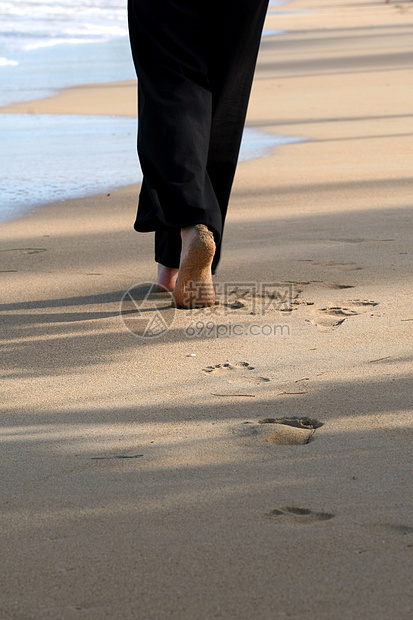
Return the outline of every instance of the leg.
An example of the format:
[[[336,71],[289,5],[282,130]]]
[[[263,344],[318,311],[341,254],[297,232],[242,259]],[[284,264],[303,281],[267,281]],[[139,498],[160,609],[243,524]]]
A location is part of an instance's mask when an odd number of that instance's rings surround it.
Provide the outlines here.
[[[207,62],[208,85],[212,95],[212,109],[207,162],[207,176],[211,183],[221,214],[221,228],[219,236],[215,235],[217,246],[211,270],[214,274],[220,258],[222,232],[238,158],[251,87],[268,0],[256,0],[252,2],[239,2],[239,0],[228,0],[224,3],[213,0],[208,0],[210,9],[205,15],[204,29],[207,34],[203,54]]]
[[[139,111],[138,150],[144,176],[135,228],[139,231],[157,230],[161,226],[178,229],[203,223],[220,239],[222,225],[220,208],[206,169],[208,156],[212,108],[212,94],[208,86],[205,21],[206,2],[189,0],[129,0],[129,24],[132,50],[139,83],[138,99]]]
[[[162,230],[156,239],[156,254],[165,256],[158,261],[167,269],[176,269],[177,257],[177,233],[180,228],[183,243],[181,261],[182,275],[178,280],[175,296],[178,304],[182,302],[188,280],[201,275],[204,284],[209,286],[211,279],[211,248],[218,244],[212,268],[214,272],[219,259],[222,231],[237,161],[259,43],[268,0],[227,0],[223,3],[217,1],[169,0],[130,0],[129,11],[131,46],[139,81],[139,123],[138,148],[144,176],[135,226],[137,231]],[[206,233],[202,225],[214,233],[213,241]],[[165,254],[165,246],[173,249]]]
[[[258,51],[269,0],[256,0],[252,1],[226,0],[222,2],[210,0],[214,6],[210,13],[209,31],[215,33],[209,40],[209,51],[208,56],[210,83],[213,96],[213,108],[207,169],[220,207],[223,227],[236,168]],[[214,272],[219,261],[222,242],[219,240],[212,267]]]

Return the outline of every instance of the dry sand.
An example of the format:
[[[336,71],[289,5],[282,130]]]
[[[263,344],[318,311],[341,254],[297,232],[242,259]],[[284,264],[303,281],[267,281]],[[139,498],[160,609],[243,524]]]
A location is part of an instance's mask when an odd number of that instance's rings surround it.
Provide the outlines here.
[[[412,332],[413,328],[411,170],[412,119],[411,40],[413,4],[355,0],[301,0],[283,7],[315,11],[268,17],[267,28],[285,29],[288,33],[263,41],[247,124],[278,134],[307,137],[307,142],[277,148],[271,156],[239,165],[226,232],[224,254],[216,279],[222,304],[213,311],[178,311],[169,332],[157,339],[139,338],[129,332],[119,315],[120,298],[131,285],[155,279],[151,235],[138,235],[132,230],[138,186],[38,209],[24,218],[1,225],[3,410],[2,417],[1,618],[14,619],[251,619],[298,618],[411,619],[413,612],[411,587],[413,540],[412,497]],[[12,111],[135,114],[135,84],[113,84],[69,89],[48,100],[17,105]],[[293,311],[279,311],[267,294],[224,300],[224,285],[243,283],[278,283],[278,293],[292,283]],[[286,325],[284,335],[251,335],[252,325]],[[127,326],[142,330],[134,312],[125,314]],[[293,419],[294,427],[257,421],[285,418]],[[247,335],[227,335],[236,323]],[[160,312],[169,321],[174,318],[167,309]]]

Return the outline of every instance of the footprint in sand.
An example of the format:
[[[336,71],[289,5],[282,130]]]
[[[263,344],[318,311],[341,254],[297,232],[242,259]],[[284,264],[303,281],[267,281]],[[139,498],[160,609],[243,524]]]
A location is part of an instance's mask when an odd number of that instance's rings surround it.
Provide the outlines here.
[[[285,417],[283,418],[266,418],[258,421],[258,425],[273,425],[271,426],[265,426],[261,431],[268,443],[276,445],[304,445],[309,443],[317,428],[322,427],[322,423],[314,419],[306,417]]]
[[[316,325],[319,331],[328,331],[340,325],[349,317],[358,315],[369,310],[379,303],[369,300],[354,299],[347,302],[343,305],[330,305],[326,307],[315,310],[317,314],[311,321],[312,324]]]
[[[331,513],[321,512],[314,512],[308,509],[291,506],[281,507],[281,508],[272,510],[264,515],[269,518],[275,519],[281,523],[286,522],[293,525],[303,525],[332,519],[335,515]]]
[[[309,443],[317,429],[324,425],[320,422],[312,418],[304,417],[284,417],[282,418],[267,418],[259,420],[257,424],[247,423],[244,422],[241,427],[234,428],[232,431],[240,437],[250,445],[256,445],[257,438],[274,445],[304,445]]]
[[[241,361],[233,364],[226,362],[226,363],[208,366],[202,371],[225,380],[228,383],[232,384],[237,383],[241,385],[249,384],[258,385],[270,382],[268,377],[259,376],[254,366],[245,361]]]

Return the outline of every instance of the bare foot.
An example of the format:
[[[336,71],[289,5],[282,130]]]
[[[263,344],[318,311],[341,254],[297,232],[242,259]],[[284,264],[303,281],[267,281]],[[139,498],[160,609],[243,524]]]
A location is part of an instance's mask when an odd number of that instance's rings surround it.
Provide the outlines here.
[[[176,305],[183,308],[206,307],[214,305],[215,301],[215,294],[212,281],[211,267],[216,248],[212,232],[203,224],[181,229],[182,244],[181,261],[177,280],[173,295]]]
[[[156,284],[158,286],[158,290],[163,291],[166,289],[172,292],[175,286],[179,270],[175,268],[169,268],[159,263],[158,264],[158,276]]]

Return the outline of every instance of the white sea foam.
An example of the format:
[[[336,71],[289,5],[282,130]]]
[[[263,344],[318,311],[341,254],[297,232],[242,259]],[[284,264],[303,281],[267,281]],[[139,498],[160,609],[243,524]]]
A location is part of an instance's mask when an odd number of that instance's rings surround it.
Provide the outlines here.
[[[126,0],[0,0],[0,49],[7,53],[34,49],[48,45],[69,43],[73,45],[86,40],[100,41],[119,36],[126,36],[127,30]]]

